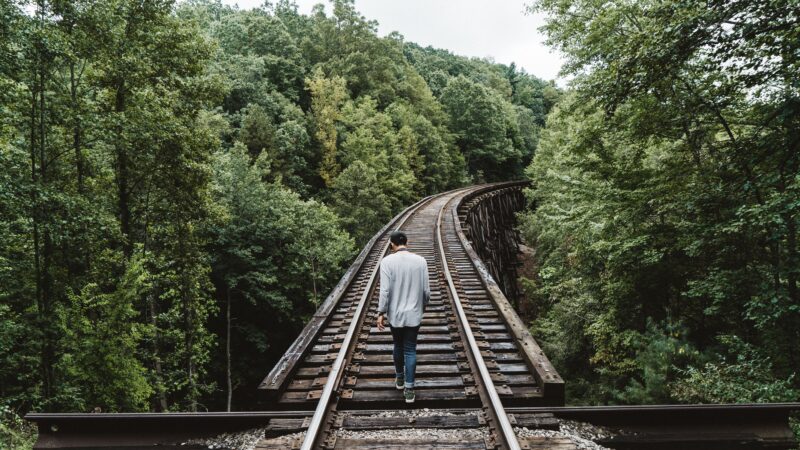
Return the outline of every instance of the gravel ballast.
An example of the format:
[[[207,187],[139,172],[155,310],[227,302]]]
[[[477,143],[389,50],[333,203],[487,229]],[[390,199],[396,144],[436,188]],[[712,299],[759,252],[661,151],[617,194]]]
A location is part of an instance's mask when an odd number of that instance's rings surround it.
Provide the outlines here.
[[[198,439],[193,439],[185,442],[181,445],[202,445],[209,449],[226,449],[249,450],[253,450],[258,442],[264,438],[266,432],[262,427],[233,433],[224,433],[210,438]]]
[[[591,424],[565,420],[559,420],[560,430],[558,431],[539,429],[529,429],[525,427],[514,427],[517,438],[532,437],[563,438],[569,439],[579,450],[610,450],[598,444],[593,440],[609,438],[617,434],[606,428],[595,426]]]
[[[380,430],[358,430],[336,429],[334,432],[337,439],[390,440],[402,441],[407,440],[458,441],[469,442],[482,441],[490,435],[488,427],[482,426],[475,428],[392,428]],[[567,439],[581,450],[609,450],[593,441],[615,437],[619,433],[611,429],[577,421],[559,420],[560,430],[530,429],[526,427],[513,427],[518,438],[535,437],[555,439]],[[258,442],[265,442],[265,428],[255,428],[235,433],[224,433],[210,438],[194,439],[184,442],[183,445],[200,446],[210,449],[223,449],[254,450]],[[353,416],[374,418],[452,416],[474,416],[476,412],[467,411],[461,412],[425,409],[383,411],[372,414],[347,414]],[[289,448],[298,439],[302,440],[306,432],[299,432],[268,439],[268,442]]]

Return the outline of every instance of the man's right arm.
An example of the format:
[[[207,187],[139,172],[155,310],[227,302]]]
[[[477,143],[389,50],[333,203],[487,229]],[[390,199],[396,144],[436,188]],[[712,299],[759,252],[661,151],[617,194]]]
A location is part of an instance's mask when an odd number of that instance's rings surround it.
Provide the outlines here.
[[[381,260],[380,267],[380,276],[379,287],[380,285],[379,296],[378,313],[387,313],[390,281],[390,274],[386,264],[385,265],[385,260]]]

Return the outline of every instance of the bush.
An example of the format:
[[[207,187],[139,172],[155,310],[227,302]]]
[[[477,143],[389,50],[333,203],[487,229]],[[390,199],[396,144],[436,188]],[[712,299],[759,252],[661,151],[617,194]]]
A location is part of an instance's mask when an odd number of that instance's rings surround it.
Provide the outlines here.
[[[23,450],[32,449],[37,437],[37,430],[34,424],[23,419],[12,409],[4,405],[0,405],[0,448],[14,450]]]
[[[649,320],[647,326],[646,332],[637,339],[635,360],[636,366],[636,373],[622,390],[615,393],[616,401],[628,404],[646,404],[673,403],[668,386],[679,378],[681,374],[679,367],[684,367],[700,358],[700,354],[686,338],[686,331],[681,325],[666,323],[662,327]]]
[[[684,370],[679,370],[685,377],[671,386],[672,396],[683,403],[724,403],[771,402],[794,401],[800,396],[800,391],[792,387],[794,375],[790,375],[786,380],[776,379],[772,376],[772,364],[769,358],[762,354],[753,346],[732,335],[719,336],[719,340],[726,348],[726,354],[720,355],[718,360],[709,362],[700,368],[691,366]]]

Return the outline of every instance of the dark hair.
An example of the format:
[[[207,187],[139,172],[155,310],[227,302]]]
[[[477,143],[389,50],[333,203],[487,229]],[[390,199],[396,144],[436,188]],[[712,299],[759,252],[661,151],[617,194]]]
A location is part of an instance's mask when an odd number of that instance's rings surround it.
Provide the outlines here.
[[[406,234],[400,231],[395,231],[391,233],[390,238],[391,243],[392,243],[397,246],[404,245],[408,244],[407,243],[407,238]]]

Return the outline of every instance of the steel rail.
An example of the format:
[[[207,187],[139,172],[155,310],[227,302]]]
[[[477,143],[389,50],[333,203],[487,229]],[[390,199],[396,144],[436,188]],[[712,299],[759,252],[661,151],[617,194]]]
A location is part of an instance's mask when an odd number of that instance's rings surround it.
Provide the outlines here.
[[[360,325],[362,314],[367,305],[375,287],[376,276],[380,267],[380,259],[378,259],[371,271],[369,279],[359,300],[346,334],[343,339],[340,349],[330,371],[313,416],[310,422],[301,446],[301,450],[312,450],[317,441],[321,430],[323,420],[327,414],[330,401],[333,393],[341,381],[342,371],[354,337]],[[425,197],[398,215],[401,219],[397,218],[393,221],[395,230],[399,228],[422,206],[439,195]],[[387,226],[385,233],[391,232]],[[381,240],[376,239],[374,246]],[[384,256],[388,251],[388,247],[384,251]]]
[[[448,284],[453,302],[456,307],[458,317],[469,344],[469,349],[477,366],[485,390],[489,398],[491,407],[500,430],[502,439],[509,450],[521,450],[520,446],[493,382],[489,371],[481,354],[465,313],[452,277],[447,261],[447,257],[444,247],[444,236],[441,229],[443,215],[447,204],[440,210],[436,223],[436,235],[444,274]],[[454,222],[454,226],[459,225]]]

